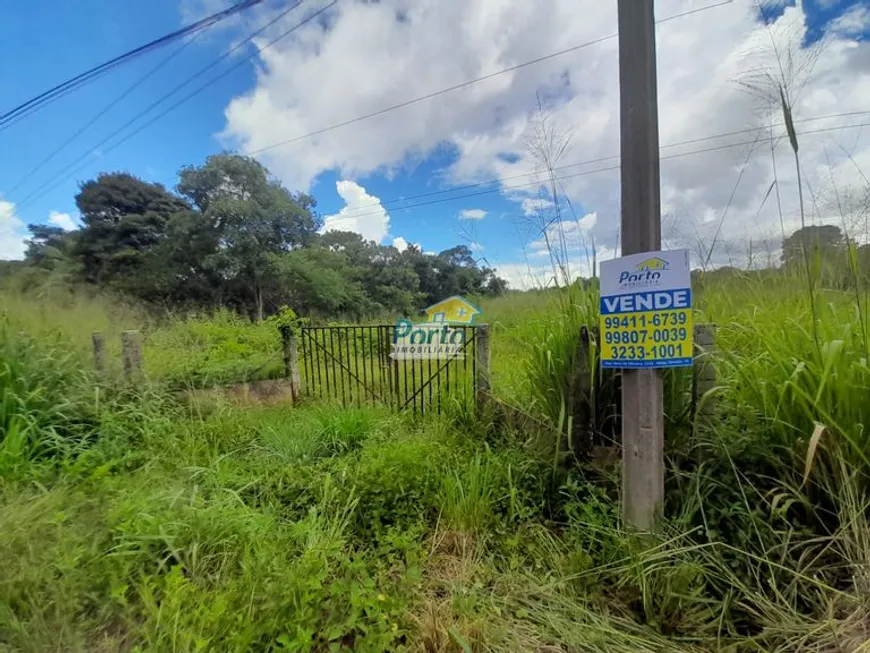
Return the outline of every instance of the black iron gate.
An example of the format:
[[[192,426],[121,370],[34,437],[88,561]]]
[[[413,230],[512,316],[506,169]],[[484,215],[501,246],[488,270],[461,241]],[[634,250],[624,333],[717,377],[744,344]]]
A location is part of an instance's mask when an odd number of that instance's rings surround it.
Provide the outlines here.
[[[411,410],[417,413],[441,412],[448,402],[467,404],[474,401],[478,384],[477,327],[470,325],[451,325],[449,329],[462,331],[461,345],[447,358],[400,358],[393,351],[395,325],[353,325],[349,326],[310,326],[301,329],[303,393],[309,397],[339,402],[343,405],[383,404],[397,410]]]

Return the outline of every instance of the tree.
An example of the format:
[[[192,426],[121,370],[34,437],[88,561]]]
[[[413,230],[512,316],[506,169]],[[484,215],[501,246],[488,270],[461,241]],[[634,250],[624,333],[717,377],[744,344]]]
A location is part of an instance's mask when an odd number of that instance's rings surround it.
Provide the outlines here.
[[[353,278],[348,258],[344,253],[321,247],[301,248],[278,255],[271,255],[270,264],[284,291],[284,301],[299,313],[316,313],[322,315],[352,314],[359,316],[368,312],[368,299],[360,283]]]
[[[782,245],[782,260],[785,265],[799,264],[803,260],[804,250],[812,256],[819,254],[822,260],[835,258],[842,252],[846,245],[846,241],[840,228],[834,225],[823,225],[821,226],[809,226],[799,229],[783,240]]]
[[[208,266],[223,278],[229,286],[241,294],[240,303],[254,310],[258,319],[262,319],[270,290],[275,291],[275,280],[269,276],[274,270],[271,257],[305,245],[310,242],[317,228],[317,221],[313,212],[315,201],[307,195],[291,193],[269,174],[265,167],[252,158],[227,153],[209,157],[203,166],[182,168],[178,192],[195,204],[204,218],[206,227],[216,235],[217,249],[208,259]]]
[[[460,245],[443,251],[438,254],[439,258],[445,261],[452,266],[466,268],[476,268],[476,263],[473,254],[467,246]]]
[[[58,227],[47,225],[29,224],[28,229],[31,233],[31,237],[27,242],[27,250],[24,258],[30,265],[41,266],[48,264],[61,253],[68,254],[74,236]]]
[[[464,246],[450,248],[433,257],[412,246],[400,253],[396,248],[366,240],[354,232],[319,233],[314,200],[307,195],[290,193],[256,159],[223,153],[208,158],[204,165],[182,168],[177,196],[158,184],[148,183],[126,173],[103,174],[81,185],[76,201],[82,216],[83,229],[68,234],[53,226],[33,225],[26,263],[34,285],[67,284],[82,280],[111,288],[144,301],[169,307],[211,308],[224,306],[262,318],[267,311],[288,303],[301,313],[362,317],[385,313],[414,314],[420,307],[454,294],[475,295],[502,292],[507,285],[488,268],[478,266],[470,249]]]
[[[47,225],[29,224],[28,228],[32,236],[27,242],[28,247],[25,256],[25,262],[32,273],[26,276],[26,283],[42,292],[55,287],[69,287],[81,278],[82,271],[81,266],[74,253],[79,234],[77,231],[67,232],[60,228]]]
[[[495,270],[488,268],[483,268],[484,282],[483,286],[484,290],[484,294],[493,296],[506,294],[508,287],[508,281],[497,276]]]
[[[420,279],[412,266],[408,265],[399,251],[391,246],[376,246],[369,264],[364,269],[363,284],[367,294],[375,306],[375,312],[396,312],[403,315],[412,315],[418,310],[424,296],[420,291]]]
[[[145,182],[127,173],[104,173],[82,185],[75,199],[81,215],[83,225],[75,247],[75,254],[81,261],[86,279],[97,283],[110,282],[119,278],[137,275],[150,249],[156,246],[164,238],[167,221],[177,212],[189,210],[189,206],[181,199],[165,190],[161,184]]]
[[[142,272],[139,276],[137,295],[144,299],[176,306],[211,307],[224,305],[227,293],[226,284],[210,261],[219,247],[218,234],[211,227],[199,211],[187,210],[176,213],[170,218],[165,227],[166,237],[150,251],[142,266]]]

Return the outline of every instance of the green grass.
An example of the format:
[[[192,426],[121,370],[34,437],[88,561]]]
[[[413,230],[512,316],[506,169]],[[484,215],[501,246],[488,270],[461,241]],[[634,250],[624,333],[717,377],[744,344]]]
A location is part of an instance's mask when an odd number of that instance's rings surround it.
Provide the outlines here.
[[[342,409],[318,401],[298,408],[178,403],[171,385],[227,379],[253,366],[279,344],[274,324],[253,325],[229,315],[147,317],[106,299],[70,296],[32,301],[4,294],[0,350],[0,651],[661,651],[859,651],[868,647],[870,566],[867,345],[853,295],[821,290],[814,331],[807,296],[792,278],[743,276],[700,281],[698,320],[718,324],[718,387],[710,394],[714,419],[694,422],[688,414],[685,378],[669,373],[666,388],[667,466],[666,519],[655,537],[627,533],[619,518],[619,477],[611,468],[555,459],[528,433],[504,431],[459,401],[427,420],[372,407]],[[536,293],[483,302],[493,332],[493,378],[496,395],[548,420],[564,420],[579,326],[595,320],[594,297],[578,290],[573,294]],[[135,315],[146,336],[149,383],[135,389],[96,378],[88,367],[90,331],[100,328],[113,341]]]

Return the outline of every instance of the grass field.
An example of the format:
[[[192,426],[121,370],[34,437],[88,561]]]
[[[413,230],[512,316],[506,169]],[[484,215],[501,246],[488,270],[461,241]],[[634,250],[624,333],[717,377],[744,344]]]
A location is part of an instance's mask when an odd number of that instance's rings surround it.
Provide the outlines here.
[[[300,408],[178,403],[171,387],[231,379],[282,364],[276,323],[250,324],[232,316],[156,317],[106,298],[63,295],[36,300],[11,293],[2,295],[0,335],[0,651],[773,651],[861,651],[870,646],[870,537],[868,506],[870,387],[866,303],[854,294],[821,290],[812,303],[798,279],[736,275],[699,283],[698,320],[718,324],[718,386],[709,396],[715,419],[697,422],[688,411],[685,384],[678,373],[666,379],[667,476],[666,517],[659,535],[639,537],[626,532],[618,518],[619,469],[567,459],[552,442],[502,428],[458,402],[423,420],[377,408],[344,409],[318,402]],[[580,325],[595,320],[594,296],[576,292],[515,294],[482,303],[493,332],[493,384],[496,395],[558,424]],[[114,349],[124,328],[144,330],[147,384],[136,388],[99,385],[90,368],[90,333],[101,330]]]

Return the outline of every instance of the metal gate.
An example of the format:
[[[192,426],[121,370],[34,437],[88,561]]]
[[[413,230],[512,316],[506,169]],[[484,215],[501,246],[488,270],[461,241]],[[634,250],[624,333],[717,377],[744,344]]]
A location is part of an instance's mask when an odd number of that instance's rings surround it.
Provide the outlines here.
[[[395,325],[353,325],[349,326],[314,326],[301,328],[303,392],[308,397],[337,402],[345,406],[371,404],[382,404],[397,410],[411,410],[422,415],[435,411],[439,413],[451,402],[474,402],[478,385],[477,329],[474,325],[450,326],[463,331],[463,343],[458,353],[450,358],[400,359],[391,356],[395,330]]]

